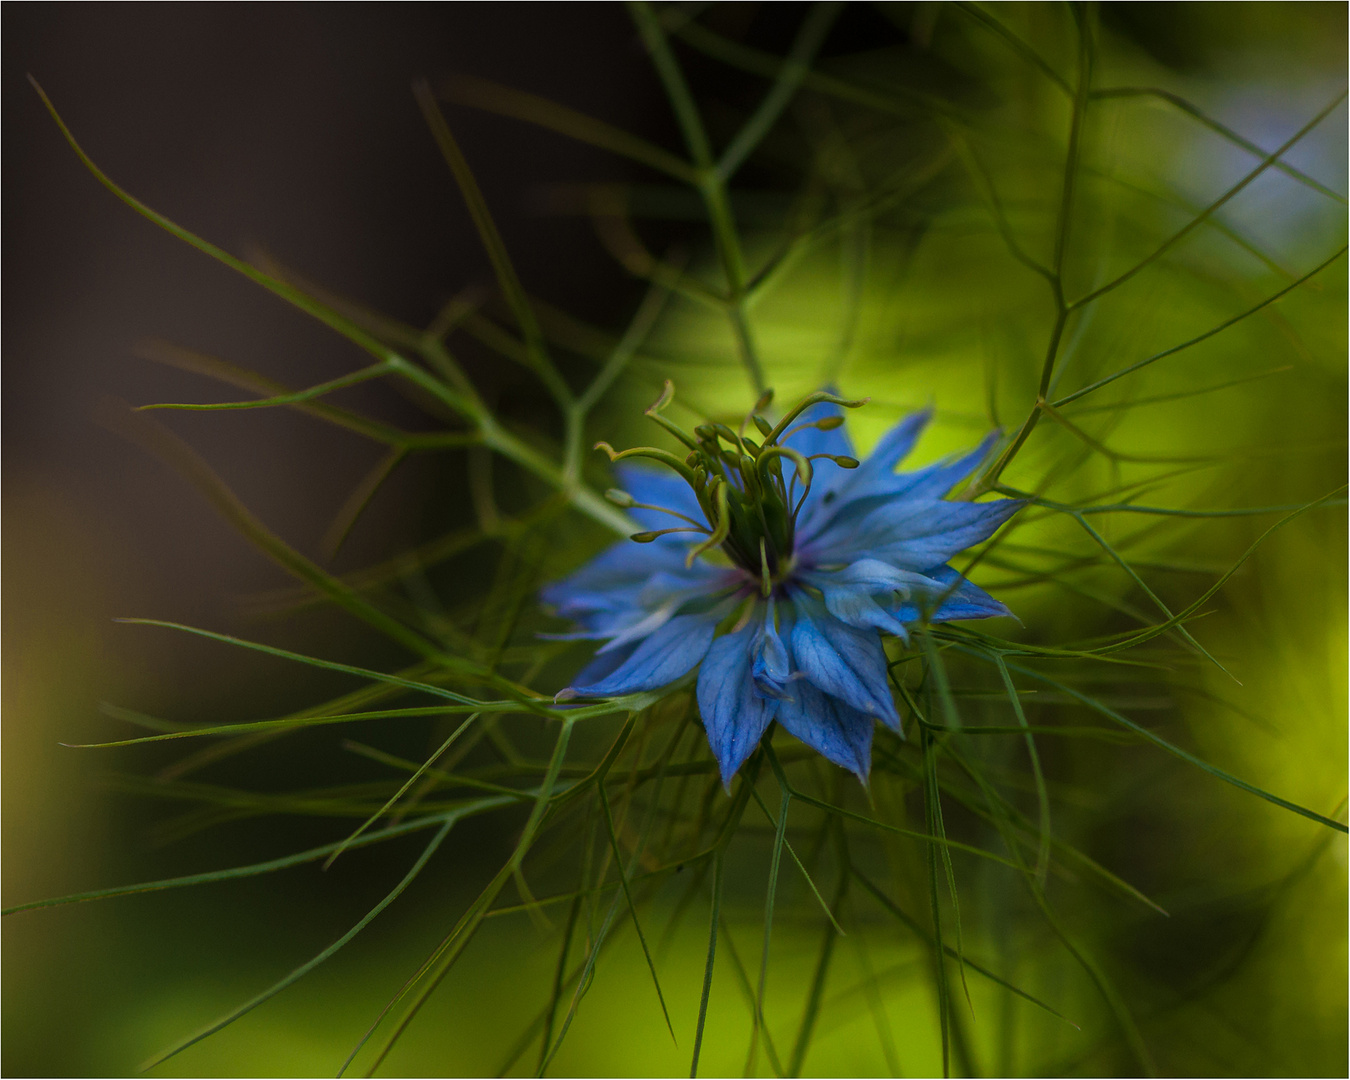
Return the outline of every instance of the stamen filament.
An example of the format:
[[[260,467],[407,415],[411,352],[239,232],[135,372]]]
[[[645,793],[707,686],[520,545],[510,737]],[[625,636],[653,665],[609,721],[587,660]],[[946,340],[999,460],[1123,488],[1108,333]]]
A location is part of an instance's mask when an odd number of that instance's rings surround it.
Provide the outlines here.
[[[698,556],[724,542],[730,531],[731,518],[729,506],[729,485],[723,483],[718,485],[714,494],[716,514],[709,515],[711,521],[715,517],[714,530],[707,539],[690,550],[686,559],[686,567],[690,567]]]
[[[848,400],[822,390],[809,395],[791,409],[766,437],[766,446],[776,443],[783,433],[796,418],[810,406],[825,402],[839,405],[848,408],[857,408],[867,403],[870,399]]]

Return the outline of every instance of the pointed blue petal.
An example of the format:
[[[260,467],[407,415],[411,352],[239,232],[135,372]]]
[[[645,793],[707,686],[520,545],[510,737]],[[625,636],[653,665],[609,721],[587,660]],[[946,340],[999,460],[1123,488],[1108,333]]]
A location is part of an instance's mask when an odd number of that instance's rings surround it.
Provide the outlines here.
[[[937,463],[909,473],[900,473],[895,477],[897,484],[893,494],[900,494],[913,499],[936,499],[944,497],[959,483],[967,478],[982,463],[1002,437],[1001,429],[989,433],[976,448],[952,460]]]
[[[805,527],[816,517],[822,514],[835,497],[835,490],[851,476],[851,471],[842,469],[833,462],[822,459],[813,462],[814,476],[812,485],[806,494],[798,517],[799,527]],[[856,453],[846,429],[847,424],[830,431],[808,428],[797,431],[782,441],[784,445],[808,457],[819,454],[837,456],[856,457]],[[805,422],[817,422],[828,417],[843,415],[842,407],[829,403],[818,403],[804,411],[793,426]],[[796,494],[799,498],[803,492],[799,483]],[[832,387],[826,387],[829,392],[838,392]]]
[[[684,568],[684,554],[670,545],[638,544],[628,540],[622,540],[612,545],[566,578],[545,586],[539,593],[543,602],[558,609],[560,614],[569,615],[575,610],[605,609],[623,605],[626,601],[616,594],[617,590],[631,589],[635,592],[655,574],[662,572],[678,572]]]
[[[571,686],[569,696],[605,697],[656,689],[674,682],[700,663],[709,648],[720,613],[715,610],[704,614],[676,616],[641,642],[627,659],[609,675],[593,683]]]
[[[961,551],[988,538],[1024,504],[1022,500],[1002,499],[981,503],[934,500],[888,499],[881,497],[850,505],[823,531],[798,545],[801,552],[815,564],[848,563],[863,558],[875,559],[918,572],[942,564]]]
[[[899,569],[874,559],[862,559],[838,570],[810,571],[801,574],[802,579],[822,592],[828,612],[851,626],[860,629],[874,629],[908,639],[907,631],[894,611],[899,601],[913,597],[940,596],[944,589],[943,583],[918,573]]]
[[[946,495],[977,468],[1001,437],[1001,431],[994,430],[973,450],[957,457],[938,462],[918,470],[897,474],[894,470],[896,463],[906,456],[930,419],[933,411],[927,410],[906,417],[884,437],[872,454],[859,468],[833,484],[813,513],[799,520],[800,531],[806,539],[834,525],[846,515],[872,505],[862,500],[886,499],[937,500]]]
[[[902,623],[879,604],[865,587],[845,584],[824,589],[825,604],[830,615],[856,629],[880,631],[907,639],[907,632]]]
[[[796,666],[811,683],[831,696],[840,698],[855,708],[879,718],[898,730],[899,718],[888,688],[886,658],[877,632],[854,629],[826,612],[808,613],[799,602],[796,623],[792,635],[792,654]]]
[[[799,516],[799,529],[805,535],[825,527],[844,506],[855,499],[882,492],[888,483],[895,479],[894,468],[910,451],[931,418],[932,410],[928,409],[907,416],[885,433],[871,454],[854,470],[832,469],[817,478]]]
[[[870,755],[873,733],[874,719],[844,702],[823,693],[810,683],[799,682],[794,686],[795,700],[780,702],[776,719],[790,733],[834,763],[852,771],[866,784],[870,770]]]
[[[752,678],[757,689],[762,696],[777,698],[788,696],[785,689],[791,677],[791,664],[787,648],[775,625],[776,605],[772,598],[766,606],[765,614],[751,647],[753,660],[752,669]]]
[[[729,787],[731,779],[757,745],[780,704],[776,699],[762,697],[757,693],[751,676],[752,652],[758,629],[752,621],[739,631],[722,636],[712,643],[700,669],[697,686],[697,699],[711,749],[717,759],[724,785]]]
[[[892,475],[896,467],[911,451],[933,416],[933,409],[927,408],[906,416],[884,434],[866,460],[853,474],[858,483],[865,483],[875,476]]]
[[[683,549],[659,544],[640,544],[621,540],[564,580],[550,584],[541,590],[540,599],[560,616],[577,620],[588,630],[605,631],[628,626],[656,608],[680,598],[715,594],[732,582],[733,575],[708,563],[697,562],[686,569]]]
[[[1007,616],[1015,617],[1005,605],[968,580],[961,577],[956,570],[949,566],[944,566],[928,572],[927,576],[939,581],[946,596],[941,605],[931,617],[935,621],[946,621]]]

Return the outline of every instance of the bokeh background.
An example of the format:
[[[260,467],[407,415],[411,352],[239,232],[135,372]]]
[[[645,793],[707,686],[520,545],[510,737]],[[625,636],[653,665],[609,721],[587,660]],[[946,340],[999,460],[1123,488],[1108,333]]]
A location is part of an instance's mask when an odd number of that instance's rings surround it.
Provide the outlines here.
[[[204,400],[201,380],[144,360],[143,342],[165,338],[305,386],[360,362],[349,345],[129,213],[81,169],[24,78],[37,77],[95,161],[145,202],[236,252],[259,252],[372,307],[420,325],[465,287],[490,285],[490,267],[409,93],[413,79],[465,72],[533,91],[674,148],[677,130],[636,34],[619,5],[462,4],[415,7],[7,6],[4,11],[4,775],[4,903],[233,865],[332,839],[331,824],[265,819],[202,832],[128,781],[165,766],[168,755],[68,750],[59,745],[126,733],[98,711],[104,701],[187,721],[273,716],[316,700],[332,682],[196,641],[111,622],[115,616],[162,617],[370,666],[394,666],[398,653],[344,620],[312,611],[278,618],[267,598],[286,581],[165,466],[99,422],[119,402]],[[1068,826],[1099,861],[1175,909],[1171,920],[1112,903],[1083,907],[1079,921],[1127,987],[1164,1074],[1343,1075],[1346,1055],[1345,842],[1142,750],[1108,747],[1056,761]],[[11,916],[4,921],[4,1071],[11,1075],[116,1075],[279,977],[358,919],[410,855],[382,849],[280,877]],[[866,281],[849,294],[833,251],[804,261],[756,315],[780,385],[811,386],[822,354],[837,353],[846,388],[878,399],[860,431],[866,444],[898,409],[936,401],[942,418],[925,456],[972,442],[987,424],[985,371],[1007,366],[995,396],[1016,423],[1027,399],[1020,359],[1044,320],[1032,288],[1011,273],[972,192],[925,177],[931,130],[835,116],[859,152],[862,175],[914,172],[914,193],[872,237]],[[1264,546],[1195,631],[1243,682],[1196,674],[1190,692],[1141,698],[1212,761],[1326,814],[1345,796],[1345,511],[1308,514]],[[1122,412],[1109,429],[1113,447],[1135,455],[1229,454],[1227,467],[1158,494],[1196,507],[1302,503],[1345,482],[1345,275],[1343,261],[1297,295],[1133,391],[1156,396],[1281,368],[1281,373],[1205,398]],[[1103,64],[1120,78],[1175,88],[1267,150],[1279,144],[1345,86],[1345,6],[1336,4],[1120,4],[1101,6]],[[503,846],[506,826],[469,829],[393,910],[318,974],[161,1070],[167,1075],[329,1074]],[[530,291],[582,321],[615,329],[644,293],[577,210],[577,184],[652,185],[642,169],[538,128],[454,105],[448,112]],[[1324,259],[1345,236],[1344,207],[1272,173],[1251,187],[1178,271],[1151,280],[1087,330],[1077,365],[1102,372],[1204,329]],[[989,103],[990,163],[1016,220],[1033,229],[1054,151],[1027,138],[1046,102],[953,4],[853,6],[821,51],[833,70]],[[279,411],[170,420],[266,522],[302,550],[317,551],[332,516],[375,458],[367,445],[300,415]],[[491,1074],[521,1027],[515,996],[546,984],[552,960],[537,926],[493,922],[414,1029],[390,1068],[413,1074]],[[1081,241],[1129,251],[1238,179],[1253,159],[1162,109],[1119,110],[1093,148],[1094,160],[1170,196],[1089,192],[1119,208],[1114,235],[1086,221]],[[900,942],[848,960],[881,971],[895,1046],[877,1041],[865,993],[839,975],[805,1068],[816,1075],[936,1071],[932,997],[913,949]],[[564,1074],[676,1073],[688,1059],[666,1036],[639,951],[625,944],[607,960],[554,1071]],[[444,459],[399,472],[337,562],[352,568],[468,519],[463,462]],[[666,373],[705,403],[745,393],[723,325],[676,304],[651,350],[669,370],[639,365],[626,396],[636,403]],[[998,1044],[1000,1000],[973,988],[978,1055],[989,1073],[1128,1073],[1115,1048],[1029,1028],[1017,1047]],[[1165,531],[1151,553],[1193,560],[1210,578],[1168,579],[1169,596],[1191,597],[1269,523],[1227,518]],[[747,221],[781,214],[806,145],[824,136],[810,111],[745,174]],[[251,757],[217,779],[294,788],[356,767],[331,741],[310,740],[303,755]],[[734,4],[688,10],[723,34],[781,54],[800,20],[794,5]],[[678,1034],[691,1033],[704,947],[700,916],[668,942],[661,967]],[[752,83],[691,51],[683,54],[715,131],[728,130],[754,100]],[[541,391],[513,369],[469,347],[465,366],[507,416],[527,422],[544,410]],[[1053,991],[1082,992],[1038,953],[1049,943],[991,920],[972,933]],[[1288,160],[1345,195],[1344,104]],[[704,1072],[740,1072],[744,1053],[735,987],[718,983]],[[1025,623],[1085,633],[1102,624],[1097,607],[1034,589],[1016,606]],[[652,248],[678,242],[698,266],[698,222],[678,207],[644,223]],[[783,928],[782,984],[807,981],[817,930],[807,921]],[[399,396],[373,389],[352,399],[395,421],[413,413]],[[1059,8],[1010,5],[1053,43]],[[1104,573],[1079,583],[1091,596],[1128,600],[1122,582]],[[614,413],[616,445],[639,431]]]

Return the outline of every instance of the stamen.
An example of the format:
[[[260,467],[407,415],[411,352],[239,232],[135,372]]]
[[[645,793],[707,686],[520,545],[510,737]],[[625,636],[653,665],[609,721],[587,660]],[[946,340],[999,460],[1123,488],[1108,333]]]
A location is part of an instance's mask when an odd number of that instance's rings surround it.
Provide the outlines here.
[[[661,512],[675,517],[687,522],[700,532],[710,535],[710,530],[704,525],[696,520],[676,511],[658,505],[650,504],[634,503],[633,507]]]
[[[644,415],[656,422],[696,454],[699,448],[695,440],[686,433],[679,426],[664,418],[661,414],[674,398],[674,389],[673,382],[667,378],[664,383],[662,392],[657,401],[644,411]]]
[[[694,477],[692,469],[683,461],[668,451],[650,447],[640,447],[618,452],[607,442],[602,441],[595,443],[594,448],[605,452],[612,463],[631,457],[644,457],[661,462],[680,474],[693,487]]]
[[[791,409],[788,413],[773,429],[766,438],[766,445],[775,443],[796,418],[808,408],[818,403],[832,403],[848,408],[857,408],[867,403],[870,399],[847,400],[836,395],[821,391],[809,395]]]
[[[785,440],[800,431],[808,429],[817,429],[823,431],[829,431],[834,430],[842,426],[844,422],[844,417],[840,415],[832,415],[816,421],[800,423],[791,428],[781,437]]]
[[[759,470],[763,475],[769,462],[778,457],[786,457],[793,461],[796,470],[808,488],[812,480],[813,470],[810,464],[810,459],[790,447],[775,445],[767,445],[760,451],[757,464]]]
[[[690,550],[686,559],[686,567],[690,567],[695,559],[704,552],[723,543],[730,532],[731,518],[729,506],[729,485],[720,478],[714,480],[715,489],[713,493],[715,514],[710,514],[710,520],[715,518],[714,529],[707,539]]]
[[[690,527],[674,527],[667,529],[634,533],[630,535],[629,539],[638,543],[649,543],[662,536],[674,533],[691,532],[697,532],[707,534],[708,530],[700,527],[696,528]]]
[[[808,460],[827,459],[832,461],[838,466],[845,469],[854,469],[859,467],[860,463],[858,459],[845,455],[833,455],[825,453],[811,455]]]
[[[733,447],[739,450],[743,450],[741,439],[739,435],[731,429],[725,425],[720,423],[713,423],[712,427],[716,435]]]

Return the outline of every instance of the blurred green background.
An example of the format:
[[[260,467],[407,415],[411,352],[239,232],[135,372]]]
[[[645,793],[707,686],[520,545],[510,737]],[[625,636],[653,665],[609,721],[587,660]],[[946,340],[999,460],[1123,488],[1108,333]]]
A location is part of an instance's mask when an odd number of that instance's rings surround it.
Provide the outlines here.
[[[181,720],[278,716],[348,684],[109,619],[122,615],[169,618],[378,668],[400,662],[392,648],[321,612],[276,618],[255,597],[286,583],[165,469],[94,424],[100,400],[200,400],[199,381],[131,358],[134,342],[155,335],[228,356],[299,386],[356,366],[352,351],[135,219],[84,176],[21,79],[32,70],[99,163],[145,200],[236,251],[254,243],[323,283],[420,325],[459,288],[491,280],[465,216],[405,91],[412,76],[465,71],[544,95],[673,148],[679,139],[630,25],[616,5],[454,5],[436,16],[375,9],[166,9],[5,9],[8,295],[5,320],[4,903],[251,862],[334,839],[332,822],[264,818],[195,831],[187,810],[128,790],[174,755],[59,747],[126,733],[97,710],[102,700]],[[918,461],[972,444],[995,422],[1014,429],[1032,402],[1050,313],[1043,284],[1008,255],[987,192],[1034,257],[1048,257],[1064,146],[1066,99],[970,6],[926,3],[848,7],[821,52],[819,70],[875,93],[959,103],[973,171],[930,108],[892,114],[807,92],[738,179],[735,204],[752,258],[771,254],[794,207],[819,196],[841,216],[777,278],[751,313],[772,382],[785,398],[835,374],[845,392],[873,397],[854,425],[864,449],[902,410],[938,406]],[[1121,986],[1163,1075],[1344,1075],[1347,1050],[1346,839],[1141,747],[1066,739],[1045,748],[1059,832],[1170,911],[1168,919],[1069,878],[1054,882],[1059,910]],[[116,1075],[250,996],[332,941],[381,897],[415,852],[393,845],[271,877],[6,917],[3,1070],[10,1075]],[[1155,477],[1141,503],[1192,509],[1302,505],[1346,481],[1346,282],[1344,257],[1288,296],[1221,334],[1065,409],[1080,434],[1043,422],[1004,480],[1066,502]],[[1131,715],[1232,773],[1324,814],[1343,813],[1346,788],[1346,531],[1343,504],[1305,513],[1263,544],[1191,629],[1229,671],[1194,663],[1114,687]],[[1284,159],[1340,197],[1268,169],[1161,260],[1070,324],[1059,394],[1220,325],[1328,259],[1345,240],[1346,114],[1343,101]],[[1346,11],[1342,4],[1106,4],[1097,9],[1096,86],[1162,87],[1271,152],[1345,89]],[[639,169],[525,124],[461,107],[449,112],[532,293],[579,320],[613,333],[643,293],[616,261],[627,240],[578,212],[598,187],[626,186],[633,224],[653,250],[680,247],[695,275],[715,273],[697,213]],[[501,858],[516,822],[466,826],[404,897],[335,960],[255,1013],[154,1071],[166,1075],[328,1075]],[[1260,161],[1160,98],[1111,98],[1092,104],[1065,276],[1077,297],[1138,262]],[[967,948],[1082,1023],[1077,1032],[970,981],[968,1068],[985,1074],[1116,1075],[1134,1070],[1090,988],[1021,896],[969,866],[962,900]],[[926,953],[912,940],[860,924],[840,945],[804,1071],[819,1075],[934,1075],[941,1067]],[[389,1074],[492,1075],[545,998],[555,956],[549,930],[515,914],[490,921],[388,1062]],[[679,1045],[673,1047],[631,930],[608,953],[553,1069],[555,1075],[684,1073],[703,971],[706,913],[698,910],[669,935],[657,958]],[[277,531],[308,551],[368,464],[365,448],[302,417],[276,412],[175,424]],[[1073,523],[1048,515],[1018,529],[1019,565],[988,561],[974,577],[1016,610],[1026,639],[1047,644],[1134,626],[1142,595],[1118,569],[1099,562],[1038,582],[1018,567],[1094,549]],[[596,428],[618,446],[651,438],[634,418],[666,376],[694,406],[717,412],[750,403],[725,319],[676,299]],[[1174,608],[1194,600],[1280,515],[1141,520],[1118,514],[1100,526]],[[463,466],[451,460],[412,470],[384,492],[338,564],[348,569],[468,519]],[[752,857],[729,883],[731,939],[714,976],[703,1075],[741,1073],[749,1024],[730,953],[757,964],[764,867]],[[808,896],[785,880],[769,1003],[770,1028],[787,1044],[806,995],[821,928]],[[366,775],[333,738],[316,734],[226,765],[210,779],[271,790]],[[794,4],[669,8],[726,38],[782,55],[802,17]],[[716,142],[735,130],[765,84],[680,45]],[[1063,6],[1008,4],[987,8],[1056,71],[1074,70],[1073,15]],[[468,345],[468,370],[511,419],[545,428],[538,389]],[[392,419],[409,414],[408,402],[372,391],[357,400]],[[449,572],[473,581],[486,564],[468,559]],[[648,916],[659,927],[677,895],[671,889]]]

